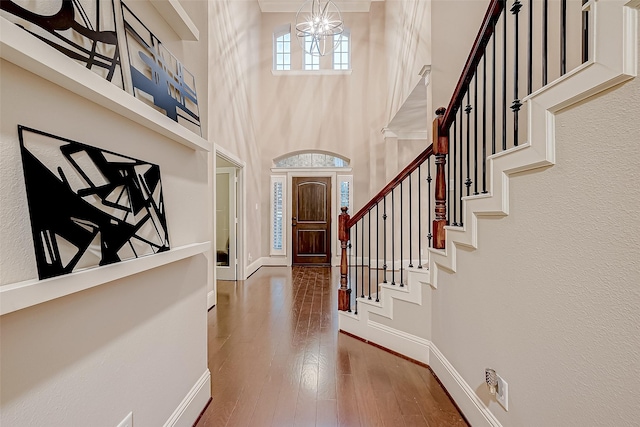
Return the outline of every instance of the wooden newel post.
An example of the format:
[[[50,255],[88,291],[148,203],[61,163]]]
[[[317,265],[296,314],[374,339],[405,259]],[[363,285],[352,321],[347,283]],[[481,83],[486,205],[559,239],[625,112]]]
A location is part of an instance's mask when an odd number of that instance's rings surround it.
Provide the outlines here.
[[[448,154],[449,137],[448,133],[440,132],[440,127],[446,110],[443,106],[436,110],[437,116],[433,123],[433,150],[435,158],[436,172],[435,195],[435,217],[432,228],[433,234],[433,248],[438,249],[445,249],[445,226],[447,221],[446,216],[446,200],[447,186],[445,174],[446,157]]]
[[[340,208],[342,213],[339,216],[339,220],[338,237],[341,243],[340,283],[338,298],[339,310],[342,311],[350,311],[350,299],[351,289],[347,288],[348,280],[347,246],[350,239],[350,231],[347,227],[347,223],[351,217],[347,212],[348,208],[344,206]]]

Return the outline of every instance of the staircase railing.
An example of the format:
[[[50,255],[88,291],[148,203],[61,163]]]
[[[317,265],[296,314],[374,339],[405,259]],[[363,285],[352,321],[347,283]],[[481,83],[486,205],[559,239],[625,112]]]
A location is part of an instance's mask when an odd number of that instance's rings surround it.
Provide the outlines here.
[[[558,2],[521,0],[491,0],[481,26],[447,108],[438,108],[433,127],[433,143],[351,218],[344,207],[339,220],[342,253],[339,298],[339,310],[352,311],[351,292],[357,293],[354,307],[357,314],[357,297],[378,300],[379,283],[387,283],[390,274],[391,285],[404,286],[406,267],[423,268],[422,238],[426,237],[428,248],[443,249],[445,245],[445,225],[464,227],[464,201],[473,196],[481,197],[490,192],[487,165],[488,156],[516,148],[526,142],[526,99],[531,94],[589,59],[592,19],[590,12],[595,0],[582,0],[582,4],[562,0]],[[425,237],[422,225],[425,220],[431,227]],[[425,171],[427,183],[425,192],[421,177]],[[419,226],[417,236],[413,235],[412,224]],[[558,25],[557,31],[549,32],[549,25]],[[435,170],[435,188],[432,184],[431,170]],[[421,207],[427,203],[426,219]]]

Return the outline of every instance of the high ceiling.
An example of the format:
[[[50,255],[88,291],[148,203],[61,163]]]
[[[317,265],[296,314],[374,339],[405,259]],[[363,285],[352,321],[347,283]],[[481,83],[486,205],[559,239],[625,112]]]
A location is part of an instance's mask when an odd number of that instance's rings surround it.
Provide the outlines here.
[[[298,10],[305,0],[258,0],[262,12],[297,12]],[[340,10],[342,12],[369,12],[371,1],[385,1],[383,0],[333,0]]]

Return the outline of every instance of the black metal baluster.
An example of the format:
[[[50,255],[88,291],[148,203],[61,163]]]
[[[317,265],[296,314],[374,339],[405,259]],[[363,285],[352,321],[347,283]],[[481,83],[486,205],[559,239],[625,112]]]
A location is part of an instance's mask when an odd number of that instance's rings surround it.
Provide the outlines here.
[[[422,249],[421,240],[422,242],[421,225],[422,220],[421,203],[422,196],[421,189],[421,164],[418,168],[418,238],[418,255],[419,259],[417,268],[422,269]]]
[[[349,277],[354,277],[352,272],[353,268],[352,251],[352,245],[351,240],[349,240],[347,245],[348,253],[348,270],[351,274],[350,273]],[[359,314],[358,313],[357,308],[357,286],[356,284],[354,303],[355,301],[354,307],[355,305],[355,315]],[[351,280],[349,280],[349,284],[350,288],[353,292],[353,290],[351,286]],[[349,312],[351,311],[351,305],[350,303]]]
[[[491,119],[492,127],[492,154],[496,154],[496,91],[497,93],[496,84],[496,37],[497,39],[495,32],[492,38],[492,45],[493,49],[492,54],[492,90],[492,121]]]
[[[386,256],[387,252],[387,224],[386,201],[386,194],[383,199],[383,258],[384,256],[383,265],[383,283],[387,283],[387,260]]]
[[[412,217],[412,174],[410,174],[408,178],[409,188],[408,187],[409,210],[409,263],[408,267],[413,267],[412,260]]]
[[[483,113],[482,122],[482,189],[483,187],[482,193],[487,193],[486,184],[486,161],[487,157],[486,150],[486,94],[487,90],[486,79],[486,53],[483,57],[483,94],[482,115]]]
[[[582,14],[582,63],[588,62],[589,58],[589,10],[584,10]],[[582,0],[582,5],[584,6],[588,0]]]
[[[361,259],[362,285],[362,293],[361,297],[364,298],[365,296],[364,292],[365,280],[365,265],[364,261],[365,247],[365,220],[364,215],[360,221],[362,225],[361,226],[362,229],[361,232],[362,254]]]
[[[358,222],[353,226],[354,236],[353,242],[354,246],[354,256],[353,261],[354,273],[353,275],[355,287],[355,299],[357,302],[358,294],[358,238]]]
[[[503,15],[503,59],[502,100],[502,150],[506,150],[507,146],[507,120],[506,122],[507,114],[507,16],[508,16],[505,12]]]
[[[431,157],[427,158],[428,172],[427,180],[428,184],[428,223],[431,224],[432,222],[432,213],[431,184],[432,180],[431,173]],[[428,247],[432,247],[432,236],[431,229],[430,227],[427,235],[428,241]]]
[[[371,218],[371,209],[369,209],[367,216],[369,221],[368,222],[368,279],[369,277],[368,284],[368,299],[370,300],[372,299],[371,294],[372,275],[371,274]]]
[[[462,103],[459,108],[460,114],[459,141],[460,142],[459,157],[459,197],[456,201],[459,205],[460,219],[459,226],[464,226],[463,207],[463,203],[462,199],[463,195],[463,126],[464,122],[463,117]]]
[[[478,152],[478,71],[477,66],[475,70],[474,83],[474,105],[473,109],[474,113],[474,171],[474,195],[478,195],[478,162],[477,158]]]
[[[547,85],[548,77],[548,19],[548,0],[543,0],[543,11],[542,46],[542,86]]]
[[[561,67],[560,74],[562,75],[566,74],[566,61],[567,41],[566,37],[567,23],[567,0],[561,0],[561,37],[560,56],[561,54],[560,63]]]
[[[515,0],[511,9],[511,11],[514,15],[515,22],[514,33],[515,38],[514,47],[514,51],[515,55],[514,60],[514,100],[511,106],[514,116],[514,146],[518,146],[518,113],[522,104],[518,98],[518,68],[519,30],[519,15],[522,5],[519,0]]]
[[[403,180],[400,183],[400,271],[399,269],[400,275],[400,287],[404,287],[403,278]]]
[[[380,272],[379,265],[379,249],[380,245],[379,236],[379,201],[376,205],[376,283],[376,302],[379,302],[379,276]]]
[[[533,50],[533,0],[529,0],[528,31],[528,65],[527,70],[528,94],[532,94],[532,72]]]
[[[394,200],[395,186],[391,192],[391,202],[392,206],[391,213],[392,216],[391,221],[391,242],[392,246],[391,250],[392,260],[392,278],[391,285],[395,285],[395,223],[395,204]]]
[[[470,176],[470,113],[472,109],[470,102],[470,88],[471,87],[467,86],[467,105],[465,109],[465,112],[467,116],[466,139],[466,166],[467,178],[465,182],[466,188],[466,195],[469,196],[470,194],[470,187],[472,183]]]
[[[453,163],[453,198],[449,204],[453,206],[453,221],[452,226],[458,226],[457,219],[457,175],[456,171],[457,167],[457,156],[456,152],[457,140],[457,118],[453,123],[453,147],[452,158],[453,160],[448,163]]]

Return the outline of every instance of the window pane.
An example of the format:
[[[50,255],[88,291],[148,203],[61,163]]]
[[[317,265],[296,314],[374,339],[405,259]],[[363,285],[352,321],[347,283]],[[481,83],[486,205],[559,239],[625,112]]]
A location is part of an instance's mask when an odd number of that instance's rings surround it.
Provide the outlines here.
[[[274,70],[290,70],[290,33],[286,33],[279,36],[275,39],[274,48]]]
[[[349,182],[341,182],[340,197],[340,206],[343,207],[349,207]]]
[[[283,248],[283,186],[282,182],[275,182],[273,189],[273,249],[280,250]]]

